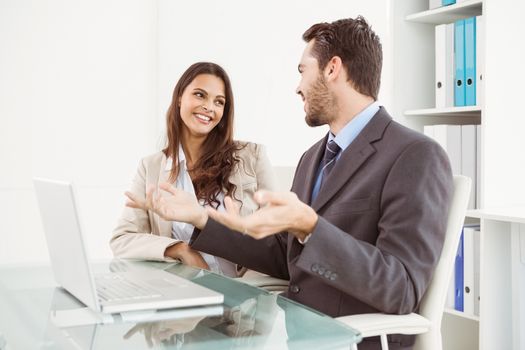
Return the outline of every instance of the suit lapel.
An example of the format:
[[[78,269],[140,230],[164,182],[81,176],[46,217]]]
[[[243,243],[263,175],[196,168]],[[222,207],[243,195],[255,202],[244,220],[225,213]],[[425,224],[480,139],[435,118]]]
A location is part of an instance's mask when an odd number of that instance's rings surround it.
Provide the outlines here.
[[[319,211],[359,169],[371,155],[375,153],[375,149],[369,143],[350,145],[348,149],[344,151],[340,158],[337,161],[329,176],[325,179],[325,183],[312,204],[314,210]]]
[[[376,151],[372,143],[382,138],[384,132],[391,119],[382,106],[374,117],[370,121],[357,137],[340,156],[330,174],[326,180],[325,184],[312,204],[314,210],[319,211],[350,179],[361,167]]]

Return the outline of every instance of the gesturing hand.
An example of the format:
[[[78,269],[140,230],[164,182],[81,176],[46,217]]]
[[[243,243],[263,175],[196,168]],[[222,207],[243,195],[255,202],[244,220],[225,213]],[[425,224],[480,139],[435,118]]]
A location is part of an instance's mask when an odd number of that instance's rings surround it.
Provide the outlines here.
[[[193,330],[202,319],[207,316],[198,316],[196,317],[186,318],[175,320],[169,320],[143,323],[139,323],[135,325],[124,334],[123,339],[130,339],[134,334],[139,332],[144,334],[144,336],[149,348],[161,345],[164,342],[169,342],[176,334],[184,334]]]
[[[165,220],[184,222],[189,223],[200,229],[204,227],[207,221],[208,217],[206,210],[199,204],[196,197],[192,194],[177,188],[168,183],[160,183],[159,188],[169,193],[169,195],[160,195],[153,186],[148,188],[145,200],[129,192],[124,193],[130,200],[125,204],[130,207],[153,211]]]
[[[316,212],[310,207],[299,200],[295,193],[291,192],[279,192],[259,191],[254,194],[254,200],[262,207],[251,215],[243,217],[239,216],[239,207],[231,198],[226,197],[224,202],[226,210],[225,212],[220,212],[211,208],[207,208],[208,214],[212,218],[233,230],[235,230],[259,239],[284,231],[288,231],[301,240],[313,231],[318,219]]]

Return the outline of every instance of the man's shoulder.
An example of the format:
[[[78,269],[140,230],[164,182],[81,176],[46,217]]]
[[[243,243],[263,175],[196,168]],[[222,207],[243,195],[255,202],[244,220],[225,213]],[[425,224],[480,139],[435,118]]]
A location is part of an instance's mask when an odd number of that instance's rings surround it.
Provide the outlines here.
[[[393,120],[385,131],[384,138],[385,141],[392,144],[397,144],[401,147],[404,147],[415,144],[428,144],[432,146],[436,146],[439,145],[435,140],[431,138],[419,131],[412,129]]]
[[[392,118],[383,106],[373,119],[374,122],[370,124],[375,126],[381,130],[377,130],[382,134],[374,141],[378,141],[386,143],[391,147],[397,147],[404,148],[415,143],[428,143],[434,145],[438,144],[431,138],[425,135],[421,132],[410,128],[400,123]]]

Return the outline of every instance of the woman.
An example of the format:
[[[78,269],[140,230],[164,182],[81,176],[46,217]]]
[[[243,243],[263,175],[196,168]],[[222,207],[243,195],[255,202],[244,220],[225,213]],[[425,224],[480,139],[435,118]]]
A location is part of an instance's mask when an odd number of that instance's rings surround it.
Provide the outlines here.
[[[221,67],[214,63],[200,62],[192,65],[184,72],[175,87],[171,104],[167,114],[167,147],[161,151],[144,158],[140,163],[130,191],[125,193],[130,198],[109,243],[116,257],[166,261],[179,260],[185,264],[206,268],[233,277],[243,275],[244,269],[224,259],[192,250],[188,245],[194,226],[183,222],[166,221],[150,210],[144,199],[154,191],[157,196],[169,195],[159,190],[158,185],[167,181],[173,185],[172,190],[185,195],[189,205],[211,206],[221,210],[224,196],[233,196],[241,207],[241,214],[245,215],[253,212],[258,206],[253,200],[254,192],[261,189],[272,189],[274,180],[269,161],[262,146],[233,140],[234,103],[229,77]],[[177,218],[185,216],[179,212]]]

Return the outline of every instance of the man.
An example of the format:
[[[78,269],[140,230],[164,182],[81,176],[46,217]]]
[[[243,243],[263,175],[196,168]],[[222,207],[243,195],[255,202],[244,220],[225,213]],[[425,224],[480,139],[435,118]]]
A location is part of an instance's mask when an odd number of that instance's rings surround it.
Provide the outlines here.
[[[362,17],[314,25],[304,33],[303,38],[307,44],[298,67],[302,78],[296,92],[303,98],[307,124],[311,126],[329,124],[330,132],[303,154],[299,162],[290,193],[257,192],[254,198],[262,207],[252,215],[240,217],[234,200],[225,198],[226,211],[195,211],[190,221],[197,227],[190,242],[193,249],[229,259],[249,268],[291,281],[285,296],[335,317],[352,314],[380,312],[403,314],[415,311],[428,286],[442,249],[452,188],[452,176],[447,156],[440,146],[430,139],[395,122],[377,102],[382,62],[382,51],[379,39]],[[414,341],[414,336],[395,335],[389,338],[391,349],[410,349]],[[160,199],[154,205],[156,211],[164,216],[170,200]],[[377,341],[364,339],[359,349],[380,349]],[[164,184],[163,188],[179,196],[178,192]]]

